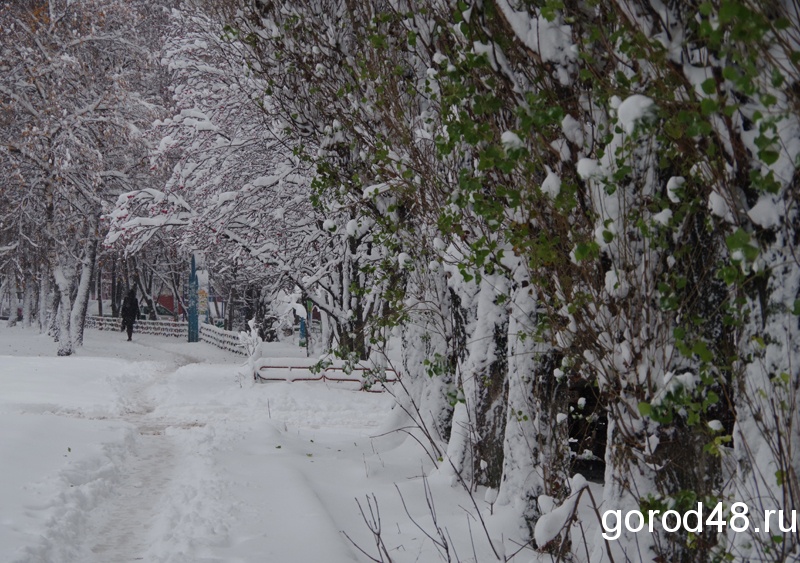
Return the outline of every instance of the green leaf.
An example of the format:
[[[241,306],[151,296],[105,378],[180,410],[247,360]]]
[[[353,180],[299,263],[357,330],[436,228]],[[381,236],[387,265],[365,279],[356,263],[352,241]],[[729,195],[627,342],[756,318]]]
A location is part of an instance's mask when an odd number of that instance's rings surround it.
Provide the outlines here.
[[[779,152],[774,150],[763,150],[759,152],[759,156],[764,163],[769,166],[775,163],[779,158]]]
[[[765,107],[769,107],[777,103],[777,97],[772,94],[766,93],[761,95],[760,101]]]
[[[586,259],[596,257],[599,252],[599,247],[596,242],[591,242],[589,243],[578,243],[575,248],[574,252],[576,261],[580,262]]]
[[[647,417],[652,417],[652,407],[649,403],[645,402],[638,402],[638,409],[641,415]]]
[[[685,128],[684,124],[681,123],[679,119],[674,117],[667,120],[664,124],[664,129],[667,135],[673,139],[679,139],[683,136]]]
[[[706,94],[712,94],[716,92],[716,81],[713,77],[705,80],[701,85],[702,90]]]
[[[723,70],[722,74],[725,79],[732,81],[736,81],[740,78],[740,74],[734,67],[730,66],[726,66]]]
[[[713,358],[713,354],[708,348],[705,342],[701,341],[697,341],[692,348],[692,352],[698,356],[702,362],[710,362]]]
[[[737,0],[730,0],[721,2],[718,14],[719,20],[721,24],[726,24],[746,14],[742,5]]]
[[[758,247],[753,245],[749,234],[741,228],[738,228],[734,233],[726,238],[726,244],[730,252],[741,251],[747,261],[753,261],[758,257],[759,251]]]
[[[718,111],[718,102],[712,99],[706,98],[701,101],[701,112],[704,116],[708,116]]]

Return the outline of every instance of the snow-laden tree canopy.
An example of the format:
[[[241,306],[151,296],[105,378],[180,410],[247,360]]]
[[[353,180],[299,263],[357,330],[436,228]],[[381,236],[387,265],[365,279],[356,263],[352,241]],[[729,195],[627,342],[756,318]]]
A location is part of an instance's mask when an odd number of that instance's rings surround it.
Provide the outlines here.
[[[40,323],[45,323],[48,307],[59,310],[60,320],[54,328],[58,333],[61,354],[70,355],[74,344],[80,343],[90,281],[101,234],[100,217],[117,192],[135,185],[147,184],[153,177],[142,175],[139,165],[145,153],[140,133],[153,119],[158,98],[154,93],[148,43],[157,32],[161,12],[159,4],[102,0],[79,3],[62,0],[43,2],[4,2],[0,8],[0,25],[4,37],[0,51],[0,101],[3,119],[0,167],[4,173],[0,192],[4,201],[0,255],[8,275],[22,278],[26,294],[26,315],[34,297],[38,294]],[[51,277],[57,288],[52,302],[48,303]]]

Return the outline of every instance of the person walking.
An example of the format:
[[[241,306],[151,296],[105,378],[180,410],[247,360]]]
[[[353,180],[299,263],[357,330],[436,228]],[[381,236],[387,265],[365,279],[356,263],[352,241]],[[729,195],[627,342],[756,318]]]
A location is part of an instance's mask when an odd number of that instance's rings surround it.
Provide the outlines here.
[[[123,328],[127,330],[128,341],[132,341],[133,328],[134,322],[138,319],[139,311],[138,301],[136,297],[136,292],[134,288],[131,288],[123,303],[121,314],[123,321]]]

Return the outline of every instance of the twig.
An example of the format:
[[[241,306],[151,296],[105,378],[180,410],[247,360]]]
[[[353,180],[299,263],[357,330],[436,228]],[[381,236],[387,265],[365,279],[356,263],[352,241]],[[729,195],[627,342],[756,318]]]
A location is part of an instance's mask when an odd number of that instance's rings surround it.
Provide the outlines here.
[[[391,563],[391,558],[386,547],[381,535],[381,520],[377,500],[373,492],[371,499],[369,495],[366,496],[370,516],[368,517],[357,498],[356,501],[363,519],[369,529],[372,533],[378,550],[378,555],[382,559],[376,559],[370,555],[353,541],[347,534],[343,532],[345,536],[358,549],[373,561],[380,563]]]
[[[395,487],[397,490],[399,495],[404,509],[408,517],[415,526],[436,545],[440,552],[444,551],[444,554],[448,561],[451,561],[448,548],[447,542],[444,538],[441,530],[436,521],[435,511],[431,513],[434,525],[440,538],[438,540],[432,535],[417,522],[411,514],[407,507],[405,500],[398,486],[395,483]],[[429,502],[429,507],[432,505]]]

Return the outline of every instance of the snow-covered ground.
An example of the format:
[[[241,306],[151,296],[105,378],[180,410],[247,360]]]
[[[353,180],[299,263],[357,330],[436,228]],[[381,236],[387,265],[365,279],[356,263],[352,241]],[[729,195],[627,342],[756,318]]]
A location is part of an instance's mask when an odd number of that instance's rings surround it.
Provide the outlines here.
[[[484,562],[496,560],[471,501],[464,491],[436,473],[422,448],[404,432],[393,431],[403,422],[390,394],[358,392],[319,382],[254,384],[244,372],[243,359],[200,342],[195,344],[155,336],[135,335],[131,344],[120,334],[87,330],[85,345],[75,357],[56,358],[56,344],[32,331],[1,326],[0,341],[0,561],[40,563],[81,562],[341,562],[369,560],[348,538],[378,560],[378,547],[361,514],[358,502],[369,519],[379,520],[383,542],[392,561],[443,561],[430,536],[439,539],[425,495],[425,475],[452,560]],[[488,534],[499,548],[514,552],[521,533],[513,510],[491,512],[482,490],[476,496],[480,510],[488,516]],[[285,345],[274,353],[298,357],[302,350]],[[529,550],[514,560],[529,561],[536,555]]]

